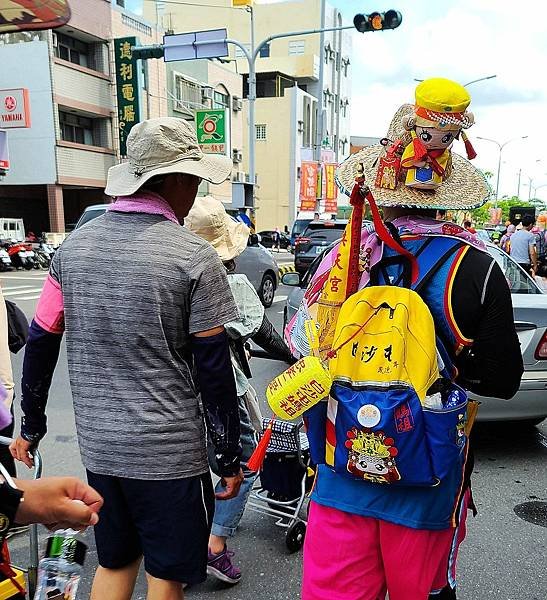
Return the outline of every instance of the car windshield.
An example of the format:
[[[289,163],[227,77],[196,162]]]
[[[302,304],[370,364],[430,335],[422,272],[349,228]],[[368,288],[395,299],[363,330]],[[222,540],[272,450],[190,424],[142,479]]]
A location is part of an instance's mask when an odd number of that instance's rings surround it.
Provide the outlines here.
[[[543,293],[531,277],[527,275],[521,267],[503,251],[495,246],[488,245],[487,249],[490,254],[496,261],[504,273],[512,294],[539,294]]]
[[[291,235],[294,236],[298,236],[305,230],[309,223],[310,223],[311,219],[306,219],[302,220],[297,220],[294,222]]]
[[[328,241],[326,242],[331,243],[341,238],[342,236],[343,230],[337,229],[322,229],[313,231],[307,230],[303,236],[309,237],[312,242],[316,241],[321,242]]]
[[[104,207],[99,209],[89,210],[83,213],[75,227],[76,229],[84,225],[84,224],[105,213]]]

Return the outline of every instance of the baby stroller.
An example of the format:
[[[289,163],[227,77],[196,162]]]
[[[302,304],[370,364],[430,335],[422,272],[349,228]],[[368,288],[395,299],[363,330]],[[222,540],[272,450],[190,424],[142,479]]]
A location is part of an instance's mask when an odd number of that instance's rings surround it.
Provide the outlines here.
[[[290,552],[296,552],[302,547],[306,529],[307,521],[300,518],[300,512],[307,494],[310,490],[313,480],[313,471],[310,466],[309,442],[306,435],[302,430],[303,423],[293,423],[275,419],[273,423],[272,434],[258,482],[253,488],[247,506],[251,510],[277,518],[276,525],[287,529],[285,539],[286,545]],[[262,429],[264,433],[269,424],[269,419],[262,419]]]

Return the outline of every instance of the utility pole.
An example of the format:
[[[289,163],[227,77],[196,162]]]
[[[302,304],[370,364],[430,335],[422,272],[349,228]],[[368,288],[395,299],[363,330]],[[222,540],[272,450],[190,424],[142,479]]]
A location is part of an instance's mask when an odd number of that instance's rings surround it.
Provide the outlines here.
[[[313,161],[320,164],[324,130],[324,74],[325,62],[324,58],[325,36],[325,20],[326,0],[320,0],[320,24],[319,59],[319,74],[318,87],[317,110],[315,140],[313,150]],[[322,191],[318,185],[317,193],[316,206],[315,210],[318,212],[320,208],[320,200],[322,196]]]

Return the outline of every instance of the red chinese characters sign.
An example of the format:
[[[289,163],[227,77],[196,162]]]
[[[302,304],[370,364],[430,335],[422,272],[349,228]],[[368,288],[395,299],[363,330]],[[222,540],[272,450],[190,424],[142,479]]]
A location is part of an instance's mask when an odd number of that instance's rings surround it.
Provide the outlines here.
[[[300,209],[300,211],[315,211],[317,193],[318,169],[318,164],[314,162],[301,162]]]
[[[326,185],[325,192],[325,212],[333,213],[337,213],[337,190],[335,182],[335,176],[336,164],[330,163],[324,164]]]

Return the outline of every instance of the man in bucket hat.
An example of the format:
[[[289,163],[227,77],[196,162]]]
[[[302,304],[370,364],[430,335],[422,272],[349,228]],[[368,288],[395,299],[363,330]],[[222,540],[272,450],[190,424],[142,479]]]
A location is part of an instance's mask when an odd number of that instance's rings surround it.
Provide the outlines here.
[[[415,104],[400,107],[382,144],[366,148],[346,160],[337,171],[337,183],[355,202],[363,192],[371,205],[376,226],[362,230],[360,246],[358,282],[359,290],[373,284],[396,285],[407,278],[405,255],[418,282],[420,268],[426,273],[419,292],[435,324],[437,347],[436,373],[443,373],[427,390],[425,401],[439,400],[441,413],[449,406],[450,396],[442,394],[456,384],[479,395],[509,398],[517,391],[524,368],[514,325],[510,293],[503,272],[476,237],[455,224],[435,220],[436,210],[477,208],[487,200],[488,188],[481,173],[466,160],[450,151],[453,139],[463,138],[470,158],[475,154],[462,129],[473,124],[472,114],[466,112],[470,99],[465,87],[445,79],[431,79],[417,86]],[[344,445],[344,437],[373,436],[374,427],[382,420],[382,427],[399,430],[400,435],[411,435],[415,425],[411,412],[381,411],[369,403],[373,415],[359,421],[364,428],[346,432],[337,427],[341,404],[333,392],[330,399],[308,412],[308,437],[319,470],[312,497],[304,551],[303,600],[384,600],[388,592],[390,600],[447,600],[455,598],[455,564],[459,543],[464,539],[467,508],[472,505],[469,481],[472,463],[463,429],[448,432],[461,441],[462,452],[451,462],[445,478],[430,486],[406,485],[400,478],[355,478],[335,466],[343,463],[353,443]],[[333,271],[345,251],[342,244],[354,246],[345,239],[326,256],[312,279],[299,312],[287,329],[290,343],[303,355],[301,323],[310,316],[321,321],[320,337],[332,321],[321,323]],[[388,388],[379,381],[360,381],[361,389],[350,388],[349,397],[362,393],[363,402]],[[377,211],[375,199],[382,208],[387,230]],[[388,454],[392,459],[398,452],[396,447]],[[366,448],[374,459],[375,448]]]
[[[181,225],[192,205],[202,178],[218,185],[230,175],[232,164],[228,157],[202,154],[191,123],[169,117],[144,121],[133,128],[127,140],[128,161],[110,169],[106,192],[116,199],[107,212],[70,235],[56,254],[30,329],[23,370],[23,428],[11,451],[15,457],[30,465],[29,451],[46,433],[45,405],[63,333],[67,333],[67,351],[80,451],[90,484],[106,499],[95,534],[99,564],[91,594],[93,600],[130,600],[142,557],[148,580],[149,600],[175,600],[183,597],[182,585],[202,582],[206,576],[208,540],[214,506],[214,495],[208,467],[204,416],[205,412],[224,486],[220,498],[236,497],[241,482],[238,404],[225,324],[238,317],[223,265],[212,247]]]

